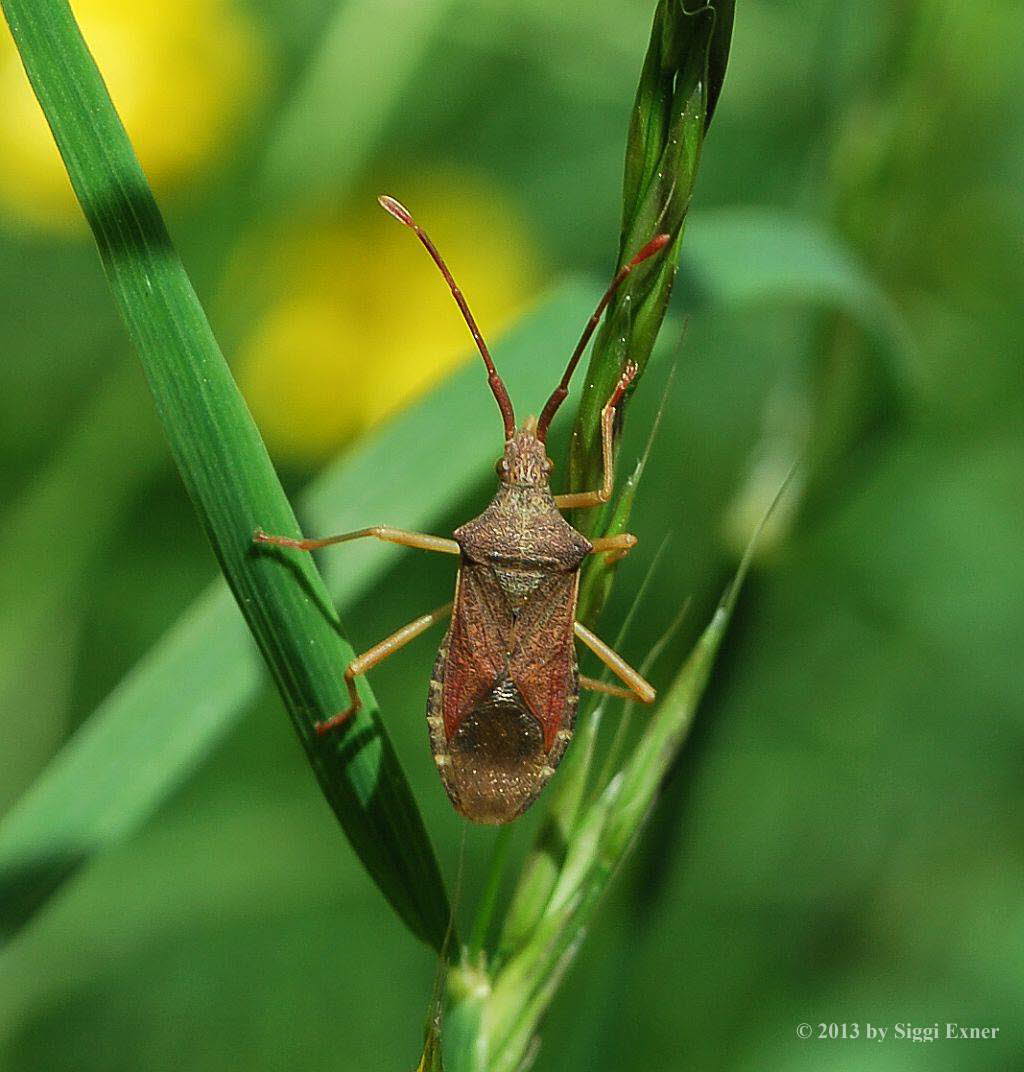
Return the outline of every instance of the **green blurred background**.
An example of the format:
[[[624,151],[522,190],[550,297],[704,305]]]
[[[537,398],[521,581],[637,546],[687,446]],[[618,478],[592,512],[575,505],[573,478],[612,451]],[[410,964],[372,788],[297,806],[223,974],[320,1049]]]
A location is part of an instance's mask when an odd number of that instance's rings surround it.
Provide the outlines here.
[[[1018,3],[739,1],[729,74],[704,156],[671,322],[627,421],[623,458],[638,453],[672,363],[677,377],[633,520],[643,545],[625,564],[602,631],[611,636],[664,536],[671,538],[624,654],[637,662],[691,595],[690,638],[727,577],[753,517],[805,439],[812,462],[799,507],[777,526],[748,588],[696,728],[632,861],[615,886],[548,1022],[537,1069],[756,1070],[1000,1069],[1020,1067],[1024,939],[1021,758],[1024,747],[1022,260],[1024,133],[1023,11]],[[223,344],[291,491],[470,356],[462,324],[420,249],[374,206],[382,189],[406,199],[446,253],[492,339],[572,274],[597,296],[615,257],[624,138],[654,4],[629,0],[558,6],[543,1],[197,0],[167,7],[81,0],[76,10]],[[270,689],[133,836],[81,870],[0,953],[0,1067],[18,1071],[407,1069],[414,1065],[435,964],[391,914],[343,841]],[[216,569],[171,465],[97,263],[6,33],[0,43],[0,331],[6,354],[0,408],[4,492],[0,529],[0,809],[13,804],[76,729],[213,579]],[[373,674],[373,685],[449,875],[455,874],[463,832],[432,769],[421,709],[436,636],[425,636]],[[451,565],[408,554],[343,616],[358,649],[448,597]],[[798,1023],[929,1024],[950,1020],[1002,1029],[995,1042],[800,1042]],[[494,832],[467,831],[462,902],[473,903]],[[454,499],[438,471],[438,503],[449,529],[481,508],[488,486]],[[686,649],[681,637],[653,674],[664,685]],[[436,431],[459,449],[457,429],[439,412]],[[561,368],[564,341],[536,358]]]

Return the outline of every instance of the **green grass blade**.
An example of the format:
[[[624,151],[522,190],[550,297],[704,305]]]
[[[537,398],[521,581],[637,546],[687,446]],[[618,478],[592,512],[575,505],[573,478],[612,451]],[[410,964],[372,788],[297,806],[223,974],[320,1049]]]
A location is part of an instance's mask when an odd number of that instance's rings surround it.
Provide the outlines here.
[[[601,530],[607,535],[617,535],[628,531],[633,505],[656,439],[675,378],[675,366],[673,366],[665,385],[661,402],[649,430],[646,444],[632,471],[620,480],[618,493],[605,507],[600,525]],[[608,556],[597,556],[597,560],[590,565],[582,579],[578,600],[578,618],[585,624],[593,626],[610,593],[618,565],[616,561],[608,562]]]
[[[724,81],[730,52],[735,11],[735,0],[716,0],[715,6],[716,18],[716,25],[708,57],[708,93],[706,126],[709,126],[713,118]]]
[[[724,78],[732,23],[732,0],[721,3],[729,12],[723,21],[716,17],[716,0],[693,10],[677,0],[660,0],[655,12],[648,49],[640,75],[626,147],[621,232],[618,263],[620,269],[655,235],[667,232],[673,239],[662,253],[636,268],[616,291],[595,339],[574,428],[569,460],[569,486],[577,491],[600,486],[603,474],[600,415],[628,358],[643,372],[652,352],[667,311],[704,139],[711,118],[709,84],[713,84],[716,101]],[[501,943],[513,943],[532,928],[532,921],[553,887],[563,850],[564,822],[575,817],[575,803],[569,790],[564,814],[557,793],[548,798],[545,817],[512,901],[513,911]],[[595,622],[610,591],[613,573],[604,556],[595,556],[582,568],[580,618],[590,624]],[[609,513],[617,532],[626,529],[636,481],[610,510],[578,512],[574,523],[587,535],[604,534]]]
[[[139,412],[140,390],[134,368],[117,367],[97,389],[47,467],[10,508],[0,527],[0,540],[10,562],[20,564],[0,574],[0,634],[9,639],[0,652],[0,703],[29,717],[52,706],[52,696],[35,683],[37,652],[51,632],[55,613],[74,604],[74,593],[85,564],[108,540],[123,517],[123,509],[165,457],[164,447],[146,419],[123,421],[124,412]],[[371,21],[370,0],[358,4],[342,3],[322,39],[313,43],[289,101],[273,110],[267,146],[248,197],[231,200],[225,249],[231,248],[231,236],[251,226],[253,205],[265,211],[274,194],[285,197],[299,181],[306,193],[329,186],[333,200],[342,200],[379,146],[390,114],[388,105],[400,96],[430,40],[429,29],[447,6],[447,0],[421,5],[408,18]],[[351,75],[374,56],[374,93],[351,94]],[[36,553],[43,532],[60,532],[62,554],[43,561]],[[19,727],[0,727],[0,751],[26,746]],[[0,788],[0,807],[6,807],[25,783]],[[329,82],[327,72],[344,73],[345,94]],[[112,483],[106,475],[118,467],[119,479]],[[40,739],[34,748],[40,753],[48,742]],[[322,153],[324,143],[337,148],[335,152]]]
[[[594,779],[595,788],[603,791],[613,777],[615,772],[622,764],[623,750],[637,706],[636,701],[627,701],[624,705],[615,725],[615,729],[599,773]],[[665,631],[654,643],[637,669],[643,678],[649,678],[651,670],[681,629],[690,610],[691,599],[687,599]]]
[[[259,659],[225,584],[219,581],[206,592],[91,716],[0,824],[0,934],[14,932],[80,863],[131,834],[216,745],[254,699],[264,679]],[[473,362],[324,473],[299,500],[299,511],[310,531],[343,531],[382,521],[427,530],[492,471],[501,435],[479,368]],[[513,393],[537,398],[550,383],[552,370],[535,358],[548,347],[567,342],[581,311],[593,302],[594,287],[573,284],[563,288],[494,348]],[[330,595],[343,607],[363,595],[403,552],[395,546],[371,543],[352,558],[341,552],[324,561]],[[460,451],[453,451],[450,439],[437,434],[439,415],[459,428]],[[341,662],[331,670],[340,679]]]
[[[138,487],[134,474],[151,470],[165,454],[156,420],[146,410],[148,399],[141,378],[119,367],[86,405],[70,433],[28,488],[17,498],[0,523],[0,543],[6,555],[0,575],[0,636],[5,637],[0,654],[0,708],[20,712],[20,719],[0,720],[0,755],[33,757],[23,765],[24,775],[0,784],[0,810],[8,807],[44,763],[57,740],[47,741],[42,725],[59,735],[54,691],[39,686],[40,651],[53,646],[55,625],[86,601],[84,576],[98,548],[113,537]],[[126,456],[131,458],[131,473],[111,482],[109,473],[118,471]],[[51,683],[62,693],[66,686],[65,675],[54,674]],[[52,541],[59,542],[60,554],[39,553]],[[26,735],[24,720],[40,719]],[[128,412],[140,415],[130,423],[123,418]]]
[[[477,959],[480,953],[487,948],[488,939],[496,918],[503,883],[510,860],[514,827],[507,824],[498,829],[495,835],[487,870],[487,878],[476,909],[466,955],[469,960]]]
[[[312,724],[346,705],[336,668],[352,655],[328,612],[330,599],[310,560],[253,554],[251,536],[257,526],[285,533],[297,532],[296,522],[258,433],[232,379],[98,71],[66,3],[4,0],[3,8],[31,82],[55,138],[77,196],[93,232],[114,298],[145,369],[172,452],[225,576],[269,666],[322,787],[349,838],[375,882],[413,932],[439,947],[450,914],[439,871],[416,806],[368,692],[366,707],[344,733],[318,740]]]
[[[751,452],[746,476],[723,522],[731,545],[741,547],[779,479],[797,457],[805,458],[802,488],[788,499],[787,511],[777,511],[761,546],[766,550],[782,535],[800,511],[821,507],[856,451],[850,449],[868,432],[891,422],[909,389],[915,349],[902,315],[855,256],[827,229],[784,212],[753,208],[720,210],[695,217],[688,233],[687,253],[692,256],[689,278],[699,296],[722,310],[759,302],[800,307],[817,313],[819,341],[807,351],[806,364],[795,381],[786,382],[784,372],[775,389],[791,399],[784,407],[767,402],[759,440]]]

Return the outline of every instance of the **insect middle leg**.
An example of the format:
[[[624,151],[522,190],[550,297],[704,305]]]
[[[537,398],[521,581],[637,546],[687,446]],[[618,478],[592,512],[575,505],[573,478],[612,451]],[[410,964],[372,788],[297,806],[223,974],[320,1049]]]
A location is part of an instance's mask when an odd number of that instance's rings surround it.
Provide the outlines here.
[[[628,554],[638,542],[635,535],[628,533],[621,533],[611,536],[596,538],[592,541],[592,553],[606,553],[610,556],[605,560],[609,563],[614,562]]]
[[[613,428],[616,409],[630,384],[637,375],[638,367],[634,362],[628,361],[612,394],[602,411],[601,420],[601,429],[603,476],[601,487],[593,491],[563,494],[554,496],[555,505],[561,509],[575,509],[588,508],[604,504],[610,500],[614,484]]]
[[[615,651],[579,622],[574,623],[574,634],[628,687],[628,696],[635,698],[646,704],[652,703],[656,697],[656,691],[642,676],[625,662]],[[613,691],[611,687],[596,683],[601,686],[597,691],[607,691],[615,695],[621,694]],[[581,686],[593,688],[588,679],[581,678]]]
[[[304,551],[311,551],[325,547],[362,538],[369,537],[413,548],[453,554],[459,554],[459,545],[453,540],[436,536],[406,531],[388,526],[375,526],[320,539],[298,539],[268,534],[258,527],[253,536],[254,542]]]
[[[355,683],[355,677],[364,674],[431,626],[444,619],[450,613],[453,603],[449,602],[430,613],[419,617],[353,660],[345,670],[344,676],[350,699],[349,707],[327,720],[317,723],[315,729],[319,736],[347,722],[362,706]]]

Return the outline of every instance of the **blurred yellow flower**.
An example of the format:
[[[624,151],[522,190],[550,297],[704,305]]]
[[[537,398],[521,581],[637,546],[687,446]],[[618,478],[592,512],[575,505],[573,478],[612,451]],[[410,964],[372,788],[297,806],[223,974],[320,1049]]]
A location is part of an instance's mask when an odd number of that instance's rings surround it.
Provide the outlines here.
[[[315,225],[262,253],[249,252],[249,270],[284,282],[257,319],[236,365],[240,384],[272,453],[280,460],[305,465],[324,460],[341,444],[413,400],[463,360],[479,360],[465,324],[440,274],[414,235],[393,220],[368,195],[346,224]],[[486,338],[492,339],[522,310],[537,287],[537,257],[523,225],[499,194],[462,174],[404,181],[397,193],[436,242],[462,288]],[[481,374],[481,406],[490,404]],[[446,434],[440,416],[437,434]],[[265,267],[253,269],[253,256]]]
[[[245,108],[252,105],[258,86],[264,50],[253,20],[229,0],[180,0],[167,4],[132,3],[128,0],[74,0],[75,14],[150,181],[160,193],[214,161]],[[6,25],[0,31],[0,183],[0,204],[11,215],[43,227],[64,229],[78,225],[80,214],[48,128],[28,83]]]

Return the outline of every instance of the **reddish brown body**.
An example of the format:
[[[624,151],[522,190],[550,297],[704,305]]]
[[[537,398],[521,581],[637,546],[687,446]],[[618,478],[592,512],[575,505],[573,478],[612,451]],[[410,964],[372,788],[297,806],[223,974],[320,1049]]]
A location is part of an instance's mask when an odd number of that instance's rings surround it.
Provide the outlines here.
[[[476,822],[495,824],[515,819],[531,804],[554,773],[572,735],[581,687],[647,703],[654,702],[655,690],[611,649],[575,619],[581,562],[589,553],[624,555],[637,541],[625,532],[588,540],[565,520],[559,510],[592,508],[608,501],[613,489],[612,439],[615,410],[637,373],[637,365],[628,361],[600,417],[604,476],[600,489],[552,496],[549,481],[552,465],[544,446],[552,418],[567,395],[572,375],[615,289],[635,267],[668,245],[670,235],[659,234],[621,267],[590,318],[558,384],[539,415],[517,430],[512,403],[466,302],[435,246],[403,205],[386,195],[378,200],[389,213],[415,233],[443,274],[474,338],[488,373],[488,382],[500,410],[505,434],[504,453],[497,466],[500,488],[486,511],[454,532],[454,540],[380,525],[321,539],[301,539],[255,530],[256,543],[307,551],[366,537],[461,557],[454,602],[419,617],[351,661],[344,674],[351,704],[344,710],[315,726],[320,735],[345,726],[362,705],[355,679],[451,612],[451,622],[436,659],[426,711],[432,749],[446,791],[458,811]],[[583,641],[626,688],[579,676],[574,639]]]
[[[578,704],[578,672],[573,633],[580,567],[593,545],[561,516],[548,487],[544,449],[528,425],[508,442],[504,462],[508,474],[488,509],[453,533],[461,552],[451,626],[440,647],[430,686],[427,713],[432,751],[447,792],[457,810],[478,822],[501,823],[517,817],[531,804],[555,770],[571,737]]]

